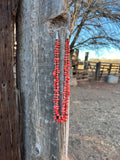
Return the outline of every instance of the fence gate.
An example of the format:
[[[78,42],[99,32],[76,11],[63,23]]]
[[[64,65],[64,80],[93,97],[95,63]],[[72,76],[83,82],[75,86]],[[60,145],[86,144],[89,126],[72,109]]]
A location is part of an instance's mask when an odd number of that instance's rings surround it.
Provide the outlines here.
[[[19,134],[19,130],[18,117],[19,117],[16,105],[15,96],[15,89],[13,71],[13,34],[14,18],[16,10],[17,2],[17,0],[0,0],[0,159],[3,160],[20,160],[20,153]]]

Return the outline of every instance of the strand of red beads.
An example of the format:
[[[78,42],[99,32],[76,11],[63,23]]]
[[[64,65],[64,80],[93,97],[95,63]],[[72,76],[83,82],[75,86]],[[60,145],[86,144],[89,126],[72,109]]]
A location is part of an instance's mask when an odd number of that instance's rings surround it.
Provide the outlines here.
[[[69,43],[69,39],[66,39],[65,50],[66,50],[65,54],[64,63],[64,79],[63,86],[64,86],[63,90],[63,94],[62,107],[62,117],[63,121],[64,121],[66,122],[68,118],[68,111],[69,103],[70,89],[70,50]]]
[[[62,102],[61,115],[60,112],[60,107],[59,103],[60,99],[60,89],[59,82],[60,68],[60,64],[59,60],[60,54],[60,43],[58,38],[58,34],[55,42],[56,46],[55,44],[54,61],[54,65],[55,67],[53,72],[54,80],[54,98],[53,96],[54,110],[53,112],[54,116],[53,115],[55,121],[56,119],[57,121],[57,123],[63,123],[64,121],[66,122],[68,118],[68,110],[69,104],[70,88],[70,53],[69,40],[67,37],[65,45],[65,50],[64,67],[64,74],[63,91],[63,97]]]
[[[59,106],[60,94],[59,79],[60,69],[59,64],[60,66],[59,62],[60,48],[60,44],[59,39],[56,39],[55,44],[57,45],[55,45],[54,60],[54,64],[55,68],[53,72],[54,80],[54,98],[53,96],[54,110],[53,112],[54,116],[54,120],[58,120],[60,116],[60,112],[59,111],[60,107]]]

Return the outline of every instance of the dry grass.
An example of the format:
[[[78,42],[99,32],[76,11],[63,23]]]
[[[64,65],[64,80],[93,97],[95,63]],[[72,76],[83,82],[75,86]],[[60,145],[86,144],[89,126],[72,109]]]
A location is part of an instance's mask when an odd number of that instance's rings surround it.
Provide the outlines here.
[[[120,93],[120,84],[115,85],[105,84],[100,84],[98,83],[94,84],[90,84],[79,87],[77,87],[71,88],[71,96],[70,119],[70,125],[69,148],[69,156],[71,159],[68,160],[120,160],[120,105],[119,101]]]

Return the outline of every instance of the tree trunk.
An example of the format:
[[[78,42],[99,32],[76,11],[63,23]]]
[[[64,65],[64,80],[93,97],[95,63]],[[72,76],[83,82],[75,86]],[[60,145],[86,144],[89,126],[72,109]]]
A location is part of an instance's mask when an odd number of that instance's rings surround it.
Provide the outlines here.
[[[13,0],[8,2],[7,0],[1,0],[0,3],[0,159],[3,160],[20,160],[20,151],[19,130],[19,116],[16,103],[15,92],[15,81],[13,73],[13,44],[14,46],[13,38],[14,31],[13,29],[15,12],[17,8],[17,4],[18,2],[17,0]]]
[[[53,75],[52,75],[54,67],[54,49],[56,32],[54,31],[58,30],[60,39],[61,47],[60,63],[61,63],[60,87],[62,93],[63,83],[63,69],[65,48],[66,28],[68,24],[68,16],[65,11],[64,5],[64,0],[46,0],[42,1],[34,0],[31,1],[27,0],[22,0],[19,5],[19,9],[17,21],[17,40],[18,44],[17,61],[17,86],[20,91],[24,121],[23,125],[24,125],[23,137],[24,139],[24,160],[67,160],[67,154],[69,121],[63,124],[57,124],[53,119]]]

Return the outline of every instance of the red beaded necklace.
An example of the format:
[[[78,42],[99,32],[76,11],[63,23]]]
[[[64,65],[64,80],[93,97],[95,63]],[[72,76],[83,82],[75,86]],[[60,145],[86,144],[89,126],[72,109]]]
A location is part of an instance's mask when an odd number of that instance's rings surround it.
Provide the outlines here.
[[[60,99],[60,87],[59,82],[60,82],[59,78],[60,72],[60,61],[59,63],[60,57],[60,43],[58,38],[58,34],[56,37],[55,45],[54,60],[54,67],[55,67],[53,72],[54,80],[54,94],[53,98],[54,108],[53,106],[54,110],[53,112],[54,116],[53,115],[55,121],[56,119],[57,121],[57,123],[63,123],[64,121],[66,122],[68,118],[68,110],[69,104],[70,88],[70,52],[69,41],[70,41],[68,37],[67,35],[67,37],[65,45],[65,49],[64,66],[64,73],[63,90],[63,95],[62,102],[61,113],[60,111],[60,107],[59,103]]]

